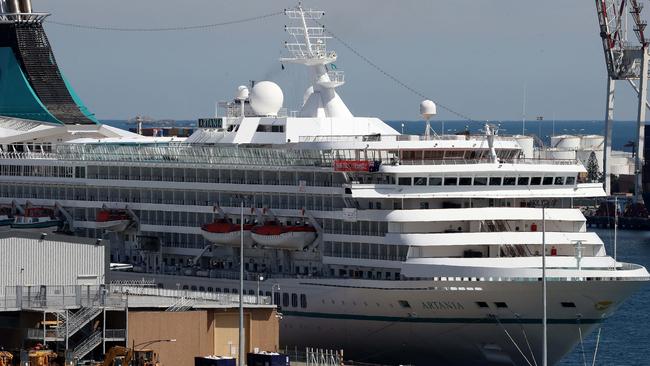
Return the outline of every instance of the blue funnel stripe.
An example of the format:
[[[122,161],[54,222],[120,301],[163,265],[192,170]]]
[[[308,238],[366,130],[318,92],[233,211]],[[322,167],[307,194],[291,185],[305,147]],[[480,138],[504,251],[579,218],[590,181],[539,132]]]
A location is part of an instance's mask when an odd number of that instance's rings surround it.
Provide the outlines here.
[[[60,124],[63,123],[56,119],[47,109],[36,95],[17,61],[13,51],[10,47],[0,47],[0,115],[10,117],[53,123]]]

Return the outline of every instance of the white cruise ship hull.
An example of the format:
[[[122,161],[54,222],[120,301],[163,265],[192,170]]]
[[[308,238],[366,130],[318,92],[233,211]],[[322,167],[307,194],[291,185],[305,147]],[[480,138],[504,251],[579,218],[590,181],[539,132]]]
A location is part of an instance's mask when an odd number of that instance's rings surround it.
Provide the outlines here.
[[[348,279],[306,279],[269,279],[260,284],[261,291],[268,292],[274,284],[280,285],[281,325],[281,346],[291,348],[315,347],[331,349],[343,349],[347,358],[355,361],[425,365],[525,365],[541,361],[542,333],[541,321],[542,307],[541,281],[404,281]],[[647,281],[626,280],[622,281],[550,281],[548,289],[549,364],[555,364],[578,344],[580,339],[579,326],[584,337],[596,328],[628,297]],[[231,291],[238,288],[238,280],[212,279],[164,275],[146,275],[145,278],[174,289],[177,283]],[[113,273],[114,279],[143,279],[142,274]],[[245,289],[254,291],[258,283],[246,280]],[[488,307],[479,307],[480,301]]]

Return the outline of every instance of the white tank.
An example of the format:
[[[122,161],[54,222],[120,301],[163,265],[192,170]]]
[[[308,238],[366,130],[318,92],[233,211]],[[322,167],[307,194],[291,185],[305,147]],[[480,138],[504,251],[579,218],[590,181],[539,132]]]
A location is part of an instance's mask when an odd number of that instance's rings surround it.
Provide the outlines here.
[[[581,143],[580,137],[571,135],[559,135],[557,136],[551,136],[551,147],[556,148],[560,150],[579,150]]]
[[[575,160],[576,158],[576,151],[574,150],[564,150],[554,149],[550,149],[548,150],[547,151],[547,158],[551,159],[570,160]]]
[[[277,116],[278,112],[282,107],[283,103],[283,93],[280,87],[276,84],[270,81],[261,81],[254,86],[250,92],[249,98],[250,100],[250,104],[255,113],[260,116]]]
[[[513,136],[521,148],[524,156],[524,158],[533,158],[534,156],[534,141],[533,137],[529,136],[521,135],[516,135],[514,136]]]
[[[582,137],[581,146],[582,149],[589,150],[600,150],[604,149],[604,136],[598,135],[587,135]]]

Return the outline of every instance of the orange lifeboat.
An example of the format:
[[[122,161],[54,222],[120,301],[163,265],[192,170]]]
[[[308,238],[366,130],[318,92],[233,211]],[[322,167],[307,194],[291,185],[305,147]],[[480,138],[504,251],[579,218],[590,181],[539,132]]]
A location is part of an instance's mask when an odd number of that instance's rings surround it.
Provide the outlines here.
[[[119,232],[126,230],[131,222],[131,218],[126,210],[118,209],[103,209],[98,212],[96,219],[96,227],[99,229],[103,229],[108,231]]]
[[[278,249],[301,250],[305,247],[313,242],[316,238],[317,233],[315,228],[309,225],[282,225],[276,221],[270,221],[261,226],[253,227],[251,236],[253,240],[261,246]]]
[[[233,223],[226,219],[218,219],[211,223],[203,225],[201,228],[201,233],[204,238],[209,241],[216,244],[228,246],[239,247],[241,242],[241,225]],[[243,227],[244,245],[252,245],[251,233],[254,224],[244,224]]]

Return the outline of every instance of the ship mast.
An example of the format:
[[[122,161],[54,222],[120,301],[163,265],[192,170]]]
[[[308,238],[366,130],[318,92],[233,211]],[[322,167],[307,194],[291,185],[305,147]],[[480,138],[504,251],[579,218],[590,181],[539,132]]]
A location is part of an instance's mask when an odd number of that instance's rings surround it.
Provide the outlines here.
[[[290,36],[292,40],[284,42],[289,55],[280,59],[281,62],[300,64],[309,67],[312,75],[312,84],[307,91],[307,97],[299,113],[299,117],[352,117],[351,113],[338,94],[335,89],[344,84],[344,73],[336,69],[334,63],[338,57],[334,51],[327,52],[326,41],[332,37],[326,35],[325,26],[320,24],[319,20],[323,17],[324,12],[319,10],[304,9],[301,2],[294,8],[285,10],[285,15],[297,25],[285,26],[285,30]]]

